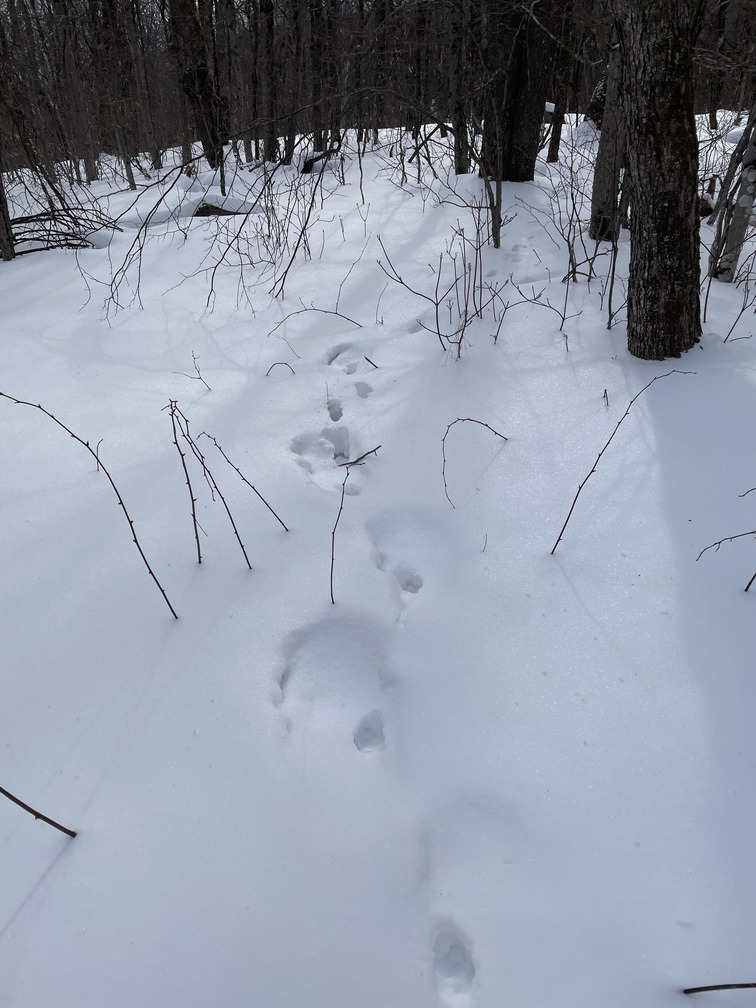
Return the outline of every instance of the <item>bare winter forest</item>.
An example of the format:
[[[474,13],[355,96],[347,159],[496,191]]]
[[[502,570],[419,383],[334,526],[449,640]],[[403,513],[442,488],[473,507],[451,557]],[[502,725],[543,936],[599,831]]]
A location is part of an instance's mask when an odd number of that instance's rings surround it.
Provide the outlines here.
[[[756,556],[754,417],[756,394],[756,4],[742,0],[0,0],[0,1008],[746,1008],[753,989]]]
[[[491,244],[500,247],[503,183],[532,180],[539,151],[557,163],[565,114],[584,114],[602,128],[593,184],[590,239],[615,243],[622,225],[632,225],[632,256],[628,294],[628,348],[639,358],[678,356],[700,339],[699,220],[704,213],[719,223],[709,269],[718,279],[734,279],[753,200],[754,110],[725,176],[700,174],[694,112],[707,112],[715,134],[718,108],[742,109],[754,103],[756,17],[752,0],[614,0],[610,3],[496,0],[159,0],[5,0],[0,7],[0,246],[3,260],[36,248],[86,246],[88,229],[118,224],[82,197],[82,188],[99,177],[103,152],[115,157],[124,185],[134,190],[160,168],[167,149],[182,148],[182,172],[195,172],[200,155],[222,175],[243,165],[299,165],[303,173],[320,172],[328,161],[338,160],[348,131],[363,153],[387,126],[408,132],[414,145],[407,164],[433,161],[433,137],[449,139],[456,174],[478,173],[485,182]]]

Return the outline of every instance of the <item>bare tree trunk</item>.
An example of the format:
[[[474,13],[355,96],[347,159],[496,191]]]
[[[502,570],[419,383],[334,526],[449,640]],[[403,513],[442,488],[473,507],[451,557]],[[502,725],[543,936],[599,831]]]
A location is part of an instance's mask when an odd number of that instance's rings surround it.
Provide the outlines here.
[[[701,333],[699,286],[700,264],[697,182],[698,145],[693,112],[693,49],[703,4],[702,0],[611,0],[624,60],[622,101],[627,127],[627,159],[631,188],[631,250],[628,292],[628,351],[638,358],[657,360],[678,356],[699,341]]]
[[[3,177],[2,138],[0,135],[0,256],[3,261],[9,261],[15,258],[15,249],[11,223],[5,192]]]
[[[279,146],[275,118],[275,97],[276,87],[275,72],[274,5],[272,0],[259,0],[258,9],[259,13],[257,62],[258,74],[257,83],[259,99],[258,113],[264,117],[265,121],[263,128],[263,152],[266,162],[276,162],[279,158]]]
[[[205,33],[193,0],[168,0],[171,21],[173,54],[179,73],[182,88],[188,99],[197,131],[206,159],[212,168],[219,168],[223,159],[221,113],[221,106],[214,75],[214,61],[212,53],[208,52]]]
[[[603,112],[601,116],[600,139],[594,170],[589,231],[590,239],[600,241],[617,241],[620,232],[619,199],[620,176],[625,157],[625,132],[620,102],[621,90],[622,56],[619,44],[615,43],[610,52],[606,77],[606,88]]]
[[[119,133],[117,136],[118,154],[122,164],[129,189],[135,192],[137,187],[135,181],[131,159],[127,151],[122,135]]]
[[[466,95],[467,85],[466,74],[469,70],[466,61],[469,43],[470,10],[469,5],[465,0],[458,0],[450,6],[450,26],[455,43],[452,48],[452,58],[450,68],[450,100],[451,122],[453,134],[454,169],[456,175],[469,174],[471,165],[470,146],[468,134],[468,113],[469,99]]]
[[[554,102],[551,133],[546,159],[548,163],[558,163],[562,131],[567,112],[572,108],[577,112],[578,108],[578,93],[582,67],[581,51],[585,44],[586,30],[581,21],[580,13],[581,0],[570,0],[563,11],[561,25],[559,33],[560,41],[554,56],[553,88],[552,95]]]
[[[746,130],[749,134],[746,147],[740,162],[740,178],[730,197],[720,208],[720,225],[711,252],[709,263],[710,275],[723,282],[733,282],[746,235],[756,195],[756,103],[750,114]]]
[[[517,36],[507,76],[504,121],[503,181],[529,181],[533,179],[540,141],[540,131],[550,84],[556,45],[555,38],[560,29],[561,16],[554,0],[541,0],[532,5],[532,9],[522,14],[524,22]]]
[[[547,163],[558,163],[559,159],[559,152],[561,144],[561,133],[563,128],[567,110],[567,99],[565,95],[561,95],[556,101],[551,121],[551,132],[546,159]]]

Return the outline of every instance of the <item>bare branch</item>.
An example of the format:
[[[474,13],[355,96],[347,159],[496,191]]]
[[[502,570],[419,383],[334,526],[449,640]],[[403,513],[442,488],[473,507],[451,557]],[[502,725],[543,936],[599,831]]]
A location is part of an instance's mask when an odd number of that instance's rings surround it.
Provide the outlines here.
[[[149,563],[137,537],[133,521],[130,516],[123,499],[113,478],[99,456],[98,452],[90,446],[89,442],[82,439],[50,412],[40,405],[28,401],[20,400],[0,391],[0,398],[5,398],[18,405],[25,405],[37,410],[44,414],[86,449],[94,458],[99,470],[103,472],[108,480],[117,498],[119,504],[128,523],[133,541],[151,577],[161,593],[174,618],[178,620],[178,616],[170,602],[166,593]]]
[[[618,431],[622,423],[629,413],[632,406],[640,396],[656,381],[674,374],[695,374],[695,372],[685,372],[675,369],[662,375],[658,375],[645,385],[630,401],[625,412],[616,425],[614,430],[598,455],[590,471],[579,485],[566,519],[550,552],[552,556],[562,538],[575,507],[580,493],[590,477],[595,472],[599,462]]]
[[[74,839],[77,835],[76,831],[69,829],[26,804],[6,790],[0,786],[0,793],[17,805],[32,815],[37,820],[41,820],[52,826]]]
[[[446,477],[446,464],[447,462],[445,449],[446,439],[452,427],[458,423],[463,422],[471,422],[484,427],[503,440],[508,441],[507,437],[501,434],[485,423],[476,419],[470,418],[458,418],[447,426],[446,431],[442,439],[442,457],[443,461],[442,468],[442,476],[444,485],[445,495],[447,499],[453,508],[455,507],[449,495]]]
[[[688,995],[701,992],[727,990],[756,988],[756,983],[737,983],[733,984],[726,984],[702,986],[683,989],[682,993]]]

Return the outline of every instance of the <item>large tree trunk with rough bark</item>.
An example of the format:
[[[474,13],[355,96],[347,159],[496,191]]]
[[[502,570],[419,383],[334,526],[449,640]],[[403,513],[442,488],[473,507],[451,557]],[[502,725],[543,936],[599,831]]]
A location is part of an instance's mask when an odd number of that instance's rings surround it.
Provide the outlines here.
[[[699,225],[697,209],[697,171],[698,149],[693,110],[693,49],[703,4],[697,0],[611,0],[624,60],[624,83],[622,101],[627,129],[627,166],[631,188],[631,250],[628,292],[628,351],[638,358],[657,360],[678,356],[699,341],[701,333],[699,287],[700,270]]]

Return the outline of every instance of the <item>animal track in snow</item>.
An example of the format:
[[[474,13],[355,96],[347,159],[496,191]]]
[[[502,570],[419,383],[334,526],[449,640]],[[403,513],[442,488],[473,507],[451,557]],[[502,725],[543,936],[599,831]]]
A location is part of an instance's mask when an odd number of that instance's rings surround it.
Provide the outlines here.
[[[417,595],[423,588],[426,578],[418,569],[421,561],[424,565],[430,556],[438,558],[434,561],[438,567],[438,559],[444,547],[438,547],[432,527],[424,520],[424,516],[404,509],[392,509],[370,521],[365,527],[374,545],[373,562],[378,569],[392,575],[399,590],[398,599],[404,603],[408,602],[408,596]]]
[[[380,710],[373,710],[366,714],[360,721],[354,733],[353,740],[356,747],[360,752],[369,752],[385,748],[384,723],[382,714]]]
[[[475,967],[468,944],[460,935],[456,927],[447,921],[437,926],[432,945],[433,962],[439,993],[444,1001],[450,1005],[458,1005],[462,1002],[455,996],[468,992],[475,977]]]
[[[357,371],[364,359],[357,351],[353,344],[349,343],[345,343],[335,345],[326,352],[325,362],[331,366],[336,365],[348,374],[352,374]]]
[[[355,382],[355,388],[357,395],[361,398],[367,398],[373,391],[372,386],[365,382]]]
[[[496,937],[512,926],[510,897],[511,893],[513,853],[519,858],[523,848],[523,838],[517,829],[511,811],[495,797],[486,793],[468,793],[455,797],[447,794],[429,814],[418,834],[418,885],[426,895],[431,922],[430,947],[439,999],[446,1008],[472,1008],[479,992],[481,1001],[485,984],[492,990],[505,981],[506,965],[502,962]],[[475,955],[469,935],[475,935]]]
[[[398,583],[402,591],[414,594],[418,593],[423,584],[423,578],[412,568],[405,565],[399,564],[391,570]]]
[[[413,567],[408,564],[402,562],[394,564],[388,556],[379,552],[375,559],[375,565],[380,570],[392,574],[402,592],[417,594],[424,583],[421,575],[417,573]]]
[[[433,595],[444,582],[456,582],[464,559],[454,547],[454,536],[450,534],[449,516],[439,513],[438,509],[406,506],[387,507],[368,521],[365,526],[374,548],[371,560],[378,569],[392,575],[399,589],[394,594],[400,603],[408,604],[410,595]]]
[[[339,400],[329,400],[327,404],[327,408],[331,421],[337,422],[342,419],[343,411]]]
[[[341,343],[343,344],[338,344],[332,347],[327,351],[325,359],[327,364],[331,365],[335,363],[339,357],[352,348],[352,343]]]
[[[307,733],[313,741],[333,747],[353,746],[364,753],[385,748],[384,718],[380,708],[385,699],[384,690],[386,684],[381,636],[367,620],[357,617],[341,616],[319,620],[292,635],[284,649],[283,666],[278,679],[280,694],[278,705],[290,731]]]
[[[316,484],[322,488],[331,490],[340,487],[344,478],[344,472],[338,465],[349,460],[350,445],[348,428],[342,426],[323,429],[320,433],[301,434],[292,439],[289,450],[296,456],[296,463],[308,473]],[[350,489],[352,494],[360,492],[354,483]]]

